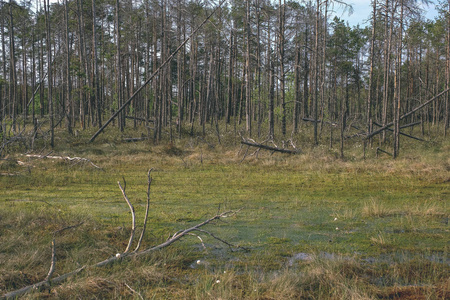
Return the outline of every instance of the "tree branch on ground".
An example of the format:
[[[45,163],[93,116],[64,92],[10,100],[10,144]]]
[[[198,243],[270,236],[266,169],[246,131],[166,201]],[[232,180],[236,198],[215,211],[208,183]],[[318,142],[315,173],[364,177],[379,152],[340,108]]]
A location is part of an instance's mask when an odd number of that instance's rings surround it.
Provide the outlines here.
[[[257,147],[266,150],[284,153],[289,154],[297,154],[301,153],[301,150],[298,149],[294,150],[286,149],[284,148],[274,147],[258,143],[247,140],[243,140],[242,139],[241,144],[247,145],[251,147]]]
[[[146,249],[141,251],[138,251],[143,236],[145,232],[146,221],[144,221],[144,228],[142,232],[141,237],[136,248],[133,252],[128,252],[134,233],[130,236],[130,240],[126,250],[123,254],[118,253],[107,259],[91,265],[85,265],[71,272],[64,274],[52,279],[50,279],[55,269],[55,263],[56,259],[55,250],[55,241],[52,242],[52,260],[50,270],[48,274],[44,280],[35,284],[27,286],[17,290],[12,291],[0,296],[0,299],[13,299],[44,286],[47,287],[60,283],[73,276],[87,269],[92,269],[102,267],[123,259],[142,256],[167,247],[179,240],[183,237],[189,235],[193,235],[192,232],[196,231],[205,233],[222,242],[229,246],[231,248],[235,246],[207,231],[201,229],[201,228],[218,220],[232,216],[238,213],[240,209],[238,210],[231,210],[220,213],[198,224],[186,229],[178,231],[163,243]],[[150,188],[152,180],[150,174],[152,170],[151,168],[147,174],[148,179],[147,196],[147,207],[145,219],[147,219],[150,199]],[[119,182],[119,186],[124,197],[130,205],[128,198]],[[78,225],[65,228],[59,231],[78,226]],[[242,247],[236,247],[243,250],[248,251],[248,250]],[[200,239],[204,246],[202,239]]]
[[[42,159],[46,158],[51,159],[60,159],[65,160],[71,162],[78,163],[82,162],[84,163],[88,163],[94,167],[98,169],[103,170],[102,168],[96,165],[90,160],[86,158],[77,157],[61,156],[51,156],[47,154],[47,155],[30,154],[26,154],[25,156],[31,158],[37,158]]]

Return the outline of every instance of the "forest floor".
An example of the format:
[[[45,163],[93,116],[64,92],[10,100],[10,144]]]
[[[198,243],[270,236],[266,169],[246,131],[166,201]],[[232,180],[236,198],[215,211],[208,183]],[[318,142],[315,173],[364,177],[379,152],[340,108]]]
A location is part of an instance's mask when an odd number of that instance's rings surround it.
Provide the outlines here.
[[[209,224],[203,228],[235,246],[231,247],[204,233],[198,232],[156,252],[143,256],[120,260],[104,267],[89,268],[58,285],[34,290],[24,297],[59,299],[302,299],[450,299],[449,225],[450,173],[450,142],[448,138],[426,143],[405,141],[399,158],[394,160],[386,155],[375,158],[375,146],[369,149],[364,160],[362,146],[358,141],[347,146],[345,160],[327,146],[312,147],[297,141],[303,153],[292,155],[240,147],[239,138],[224,135],[220,145],[213,134],[206,138],[187,138],[159,146],[147,141],[123,142],[123,136],[103,134],[93,143],[85,144],[92,132],[81,131],[76,138],[59,135],[52,153],[45,143],[33,154],[50,155],[46,158],[29,157],[19,149],[12,151],[0,161],[0,295],[43,280],[49,271],[52,253],[51,242],[55,239],[56,266],[54,277],[74,270],[84,265],[91,265],[124,251],[130,235],[132,216],[116,182],[126,185],[126,192],[136,211],[138,234],[142,228],[147,196],[147,171],[153,167],[147,230],[141,250],[162,243],[172,234],[216,215],[218,211],[241,210],[223,221]],[[58,155],[89,159],[84,161],[50,158]]]

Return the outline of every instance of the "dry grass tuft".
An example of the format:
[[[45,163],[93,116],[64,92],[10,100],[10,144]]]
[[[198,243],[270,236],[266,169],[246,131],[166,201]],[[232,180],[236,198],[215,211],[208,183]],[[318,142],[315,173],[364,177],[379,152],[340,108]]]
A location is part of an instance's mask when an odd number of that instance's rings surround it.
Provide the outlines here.
[[[117,281],[113,281],[102,277],[90,277],[74,282],[72,281],[52,289],[50,297],[56,299],[71,299],[75,294],[77,299],[111,299],[123,297],[125,296],[130,297],[132,293],[124,285]]]
[[[165,154],[171,156],[182,156],[184,151],[176,146],[174,143],[169,143],[162,148],[164,149],[162,149]]]
[[[372,198],[362,206],[362,216],[365,217],[385,217],[397,213],[397,211],[396,210],[387,208],[381,201],[377,199]]]
[[[390,240],[389,239],[386,235],[381,232],[379,232],[377,236],[373,237],[370,238],[370,241],[374,244],[380,246],[386,246],[390,244]]]
[[[302,284],[301,277],[297,273],[290,271],[285,271],[280,274],[276,274],[271,277],[274,277],[261,286],[263,286],[263,299],[297,299],[302,295],[301,282]]]

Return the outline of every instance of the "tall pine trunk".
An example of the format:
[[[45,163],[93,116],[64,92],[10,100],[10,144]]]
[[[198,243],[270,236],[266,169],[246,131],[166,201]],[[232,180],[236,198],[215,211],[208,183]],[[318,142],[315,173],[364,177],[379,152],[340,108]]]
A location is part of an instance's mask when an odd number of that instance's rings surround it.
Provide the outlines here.
[[[404,20],[403,18],[404,8],[404,4],[403,0],[401,0],[400,5],[400,17],[399,21],[400,23],[398,37],[399,35],[399,40],[396,71],[396,86],[397,84],[396,93],[396,98],[394,102],[394,142],[393,157],[397,158],[399,154],[400,140],[400,128],[399,124],[400,118],[401,98],[402,94],[401,83],[401,72],[402,60],[403,40],[402,42],[403,34],[403,24]]]
[[[98,44],[97,41],[96,18],[96,11],[95,0],[92,0],[92,47],[93,55],[92,59],[93,63],[93,85],[94,89],[95,103],[97,115],[97,123],[99,128],[103,127],[102,126],[102,112],[100,92],[99,75],[98,63],[97,54],[97,48]]]
[[[72,113],[71,92],[71,88],[70,65],[70,53],[69,30],[68,10],[69,10],[68,4],[68,0],[65,0],[64,7],[65,31],[65,50],[66,54],[65,61],[66,59],[65,78],[66,95],[65,104],[65,118],[66,128],[69,134],[72,135]]]
[[[50,7],[49,0],[46,1],[44,0],[45,21],[46,25],[46,31],[47,53],[47,66],[48,88],[48,98],[49,108],[50,127],[51,139],[50,144],[53,149],[54,146],[54,120],[53,85],[52,59],[51,39],[50,24],[50,18],[49,11]]]

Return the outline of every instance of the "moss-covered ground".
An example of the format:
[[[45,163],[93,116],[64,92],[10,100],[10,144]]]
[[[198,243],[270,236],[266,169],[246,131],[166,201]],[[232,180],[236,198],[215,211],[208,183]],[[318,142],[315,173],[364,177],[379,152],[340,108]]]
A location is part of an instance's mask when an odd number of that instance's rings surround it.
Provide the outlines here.
[[[131,226],[129,210],[116,182],[126,183],[126,191],[136,210],[138,233],[142,226],[146,203],[147,171],[152,168],[151,204],[147,231],[142,249],[164,242],[170,234],[201,222],[220,211],[241,209],[236,215],[206,227],[208,231],[235,245],[235,250],[202,233],[197,233],[207,247],[195,236],[189,236],[167,248],[140,258],[124,260],[104,268],[90,269],[56,286],[35,291],[25,297],[39,298],[190,299],[446,299],[450,297],[449,262],[450,144],[446,138],[427,143],[405,141],[399,159],[382,156],[376,158],[374,149],[368,148],[365,160],[359,141],[347,146],[345,160],[338,159],[337,151],[322,146],[312,147],[298,137],[297,146],[302,147],[302,154],[292,155],[259,151],[240,149],[237,138],[224,136],[220,145],[212,134],[209,139],[187,138],[157,145],[147,141],[127,143],[114,134],[103,134],[94,143],[85,144],[92,132],[86,131],[76,137],[60,137],[52,154],[86,158],[102,169],[97,169],[89,163],[27,157],[19,148],[0,160],[0,294],[43,280],[48,272],[51,258],[51,240],[55,238],[57,259],[55,275],[66,273],[83,265],[95,263],[124,250],[127,244]],[[32,152],[46,154],[51,150],[47,149]],[[238,246],[245,247],[249,252],[239,250]]]

